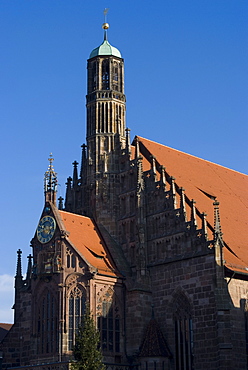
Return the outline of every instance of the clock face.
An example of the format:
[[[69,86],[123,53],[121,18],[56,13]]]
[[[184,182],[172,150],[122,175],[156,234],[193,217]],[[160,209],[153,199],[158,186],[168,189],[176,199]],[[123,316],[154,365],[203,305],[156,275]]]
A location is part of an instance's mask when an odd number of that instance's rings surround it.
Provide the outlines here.
[[[46,216],[41,219],[37,228],[37,237],[40,242],[44,244],[48,242],[52,239],[53,236],[55,231],[56,223],[54,218],[50,216]]]

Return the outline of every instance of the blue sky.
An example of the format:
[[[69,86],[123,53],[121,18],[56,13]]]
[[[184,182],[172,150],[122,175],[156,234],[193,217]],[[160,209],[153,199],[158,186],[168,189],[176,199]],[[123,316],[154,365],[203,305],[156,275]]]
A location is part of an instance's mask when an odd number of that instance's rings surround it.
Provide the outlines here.
[[[31,0],[0,0],[0,74],[1,178],[0,289],[0,322],[12,322],[13,286],[16,264],[16,252],[18,248],[23,250],[24,274],[26,269],[27,256],[31,251],[29,244],[35,232],[44,203],[43,176],[48,166],[47,156],[52,152],[60,186],[58,194],[63,196],[66,179],[72,172],[72,162],[81,158],[81,145],[85,142],[86,61],[92,49],[100,45],[103,39],[102,25],[104,8],[109,8],[108,19],[110,26],[108,35],[110,43],[120,50],[125,61],[125,91],[127,99],[127,124],[133,138],[136,134],[247,174],[247,143],[248,51],[248,2],[244,0],[181,0],[135,1]]]

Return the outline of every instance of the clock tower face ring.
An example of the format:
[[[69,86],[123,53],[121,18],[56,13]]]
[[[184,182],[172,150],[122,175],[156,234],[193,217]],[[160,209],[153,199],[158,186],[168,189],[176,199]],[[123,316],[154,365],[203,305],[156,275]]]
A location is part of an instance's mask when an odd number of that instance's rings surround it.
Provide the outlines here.
[[[44,244],[50,241],[55,233],[56,223],[54,218],[50,216],[44,216],[40,221],[38,226],[37,229],[37,237],[39,241],[43,244]]]

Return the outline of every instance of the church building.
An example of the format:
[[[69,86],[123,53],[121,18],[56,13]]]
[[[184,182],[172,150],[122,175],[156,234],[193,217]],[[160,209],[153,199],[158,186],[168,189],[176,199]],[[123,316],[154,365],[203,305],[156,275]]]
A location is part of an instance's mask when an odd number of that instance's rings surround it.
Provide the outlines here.
[[[119,50],[111,45],[107,38],[108,23],[103,23],[104,39],[101,45],[91,52],[87,64],[88,77],[86,102],[87,114],[86,144],[82,145],[81,163],[73,162],[72,177],[67,178],[65,199],[56,197],[57,177],[51,155],[44,179],[45,200],[42,214],[31,242],[32,251],[28,258],[27,271],[24,278],[22,270],[22,251],[18,250],[15,283],[14,323],[0,345],[3,356],[2,369],[69,370],[78,326],[88,301],[96,325],[99,330],[104,361],[107,369],[164,370],[213,370],[248,369],[248,305],[247,198],[248,176],[138,136],[130,143],[130,132],[125,123],[124,61]]]

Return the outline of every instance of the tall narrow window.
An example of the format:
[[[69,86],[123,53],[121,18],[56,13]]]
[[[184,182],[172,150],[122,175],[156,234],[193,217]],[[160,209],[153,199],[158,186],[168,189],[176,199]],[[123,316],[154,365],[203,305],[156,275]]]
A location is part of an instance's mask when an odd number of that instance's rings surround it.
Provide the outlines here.
[[[113,132],[112,121],[112,102],[110,102],[110,132],[112,133]]]
[[[105,122],[106,129],[105,127],[106,132],[109,132],[109,128],[108,124],[109,126],[108,113],[108,103],[105,103],[105,109],[106,123]]]
[[[108,60],[104,60],[102,64],[102,90],[109,90],[109,62]]]
[[[37,324],[38,344],[38,353],[44,354],[45,353],[52,353],[56,352],[57,348],[57,335],[56,337],[57,329],[56,304],[54,297],[50,291],[46,291],[43,295],[39,303],[38,318]]]
[[[119,311],[114,299],[113,293],[114,292],[109,289],[105,294],[102,301],[101,297],[99,300],[103,302],[98,307],[99,311],[98,314],[98,328],[100,332],[101,344],[102,349],[104,352],[119,353],[120,351],[120,320]]]
[[[116,63],[115,66],[113,68],[113,90],[118,91],[118,67]]]
[[[175,327],[176,361],[176,369],[179,370],[191,370],[192,368],[192,346],[193,342],[192,327],[192,321],[190,318],[184,317],[186,318],[179,318],[175,320]]]
[[[101,106],[102,110],[101,123],[101,132],[105,132],[105,126],[104,128],[105,119],[104,104],[104,103],[101,104],[102,108]]]
[[[175,312],[174,316],[175,330],[175,354],[176,370],[193,370],[193,331],[192,320],[190,310],[190,306],[189,302],[187,298],[183,292],[178,292],[174,304]]]
[[[72,350],[75,343],[75,334],[77,333],[79,325],[81,324],[83,313],[84,315],[85,305],[85,295],[83,291],[83,290],[78,287],[76,287],[70,292],[69,299],[69,320],[68,327],[69,325],[68,336],[68,350]]]
[[[92,67],[93,75],[93,90],[96,90],[97,88],[97,67],[96,62],[95,62]]]

